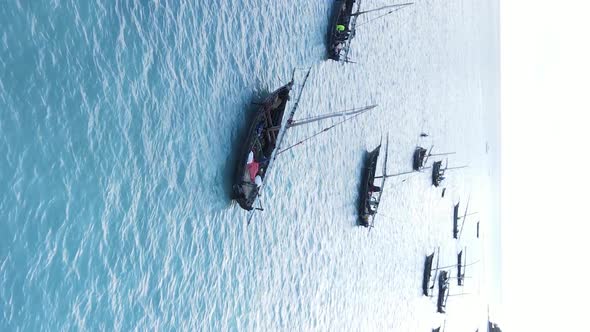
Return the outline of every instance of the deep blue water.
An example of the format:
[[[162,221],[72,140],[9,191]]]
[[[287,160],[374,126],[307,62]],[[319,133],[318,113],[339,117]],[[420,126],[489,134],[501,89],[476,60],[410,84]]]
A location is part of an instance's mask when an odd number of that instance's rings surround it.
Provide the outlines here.
[[[14,1],[0,6],[0,331],[77,330],[320,330],[393,329],[397,331],[426,330],[440,320],[431,301],[420,296],[421,270],[424,254],[441,245],[451,260],[455,249],[467,245],[485,247],[474,239],[455,244],[448,239],[452,202],[471,194],[485,221],[497,179],[488,175],[494,159],[485,153],[485,145],[498,129],[486,121],[497,112],[497,3],[473,4],[469,1],[424,2],[361,27],[353,43],[352,58],[359,63],[343,65],[325,61],[325,38],[332,1],[98,1]],[[380,108],[281,156],[268,178],[262,202],[265,208],[247,228],[245,213],[229,201],[228,186],[234,168],[235,150],[247,125],[249,103],[289,81],[292,69],[312,66],[312,73],[297,114],[302,117],[378,103]],[[446,200],[429,183],[427,174],[389,183],[376,227],[368,237],[366,230],[355,227],[356,197],[363,151],[374,147],[389,132],[391,143],[389,169],[406,171],[421,130],[432,135],[419,143],[458,152],[454,164],[470,163],[470,169],[450,175]],[[449,311],[449,325],[474,327],[487,299],[484,268],[471,286],[479,295],[453,300],[456,312],[472,307],[478,313],[468,320]],[[286,145],[309,135],[327,124],[314,124],[287,134]],[[366,8],[376,8],[388,1],[365,1]],[[485,222],[493,228],[496,221],[491,217]]]

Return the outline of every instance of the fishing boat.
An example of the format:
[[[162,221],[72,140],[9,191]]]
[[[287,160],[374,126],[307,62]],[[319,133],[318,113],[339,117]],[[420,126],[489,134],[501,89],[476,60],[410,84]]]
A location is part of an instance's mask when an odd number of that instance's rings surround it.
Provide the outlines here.
[[[457,258],[457,281],[459,286],[463,286],[464,285],[465,273],[464,269],[467,265],[466,260],[466,254],[465,257],[465,261],[464,263],[462,258],[463,254],[463,250],[462,250],[458,253]]]
[[[413,168],[415,171],[419,171],[423,169],[425,167],[427,160],[428,154],[428,150],[422,147],[418,146],[415,151],[414,153],[413,160]]]
[[[434,253],[430,254],[432,255],[427,255],[425,260],[424,269],[422,288],[423,288],[423,295],[426,296],[430,296],[430,282],[432,274],[432,268],[434,256]]]
[[[434,147],[434,145],[428,150],[420,146],[416,147],[413,157],[413,169],[416,171],[420,171],[426,168],[428,160],[431,156],[437,156],[450,155],[456,152],[435,153],[431,153]]]
[[[357,23],[357,18],[361,15],[386,9],[393,8],[389,12],[376,18],[379,18],[392,13],[400,9],[414,3],[409,3],[390,5],[366,11],[361,11],[361,0],[336,0],[333,8],[334,8],[328,34],[328,58],[336,61],[351,62],[349,56],[350,44],[356,33]]]
[[[450,170],[459,169],[467,167],[466,165],[464,166],[452,167],[448,167],[448,159],[445,166],[443,168],[442,163],[442,161],[436,161],[433,163],[432,170],[432,183],[435,187],[439,187],[442,182],[445,178],[445,175],[446,171]]]
[[[277,146],[278,140],[282,125],[286,107],[293,84],[293,80],[266,97],[259,107],[256,115],[251,125],[246,138],[242,146],[235,175],[233,189],[233,200],[234,198],[242,209],[249,210],[253,210],[253,206],[266,175],[266,171]]]
[[[348,61],[348,54],[351,40],[355,34],[356,20],[358,19],[358,15],[353,15],[353,7],[356,7],[357,14],[360,10],[361,0],[340,0],[335,2],[332,23],[330,27],[328,53],[329,58],[336,61]]]
[[[286,126],[294,117],[302,92],[311,70],[310,68],[306,74],[296,103],[287,116],[287,121],[284,121],[285,112],[294,83],[295,71],[294,69],[291,81],[270,94],[260,103],[249,129],[248,133],[243,142],[238,159],[232,190],[232,198],[238,203],[240,207],[248,211],[253,210],[264,180],[270,169],[285,132]]]
[[[446,305],[449,294],[449,277],[448,272],[444,270],[440,272],[438,280],[439,285],[439,289],[437,303],[437,312],[442,313],[446,313]]]
[[[377,167],[377,163],[381,147],[381,142],[374,150],[368,152],[363,169],[363,172],[361,186],[359,210],[359,225],[366,227],[374,227],[374,221],[381,198],[385,181],[385,177],[381,177],[381,186],[374,186],[375,175]],[[387,138],[386,149],[382,169],[384,174],[386,174],[387,153],[388,147],[388,140]]]
[[[458,286],[464,286],[465,281],[466,277],[466,268],[479,262],[479,260],[474,261],[470,263],[467,263],[466,248],[460,251],[457,255],[457,265],[445,266],[442,268],[448,268],[457,267],[457,277],[449,277],[449,279],[457,279]],[[459,295],[465,295],[464,293]],[[451,296],[456,296],[455,294]]]
[[[423,280],[422,287],[424,296],[433,296],[433,290],[435,286],[437,274],[439,267],[439,259],[440,255],[437,255],[437,261],[436,266],[433,271],[433,265],[435,253],[434,251],[432,254],[426,256],[424,267]],[[434,271],[434,276],[432,275]]]
[[[453,238],[456,239],[457,239],[458,233],[459,232],[458,228],[458,224],[459,216],[458,217],[459,205],[460,203],[458,202],[455,206],[454,204],[453,213]]]
[[[432,175],[432,184],[436,187],[438,187],[445,178],[444,176],[445,170],[442,166],[442,161],[436,161],[433,163],[432,170],[433,168]]]

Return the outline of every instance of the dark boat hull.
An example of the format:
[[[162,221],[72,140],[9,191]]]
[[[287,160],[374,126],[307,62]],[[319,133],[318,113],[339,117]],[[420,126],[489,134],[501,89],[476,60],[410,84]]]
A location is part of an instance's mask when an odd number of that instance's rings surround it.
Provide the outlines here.
[[[252,152],[254,156],[254,161],[258,164],[260,179],[264,180],[266,170],[275,151],[278,137],[285,112],[286,106],[293,83],[291,82],[271,93],[261,104],[256,115],[250,126],[248,133],[241,148],[234,178],[234,183],[232,189],[232,199],[236,200],[240,207],[248,211],[254,209],[253,205],[259,193],[259,187],[251,177],[248,163],[248,155]]]
[[[433,263],[434,253],[433,254],[426,256],[424,267],[423,282],[422,286],[423,290],[423,295],[426,296],[430,296],[430,280],[432,276],[432,267]]]
[[[436,187],[438,187],[442,181],[443,179],[444,171],[441,170],[442,166],[442,161],[437,161],[433,163],[432,180],[432,184]]]
[[[449,288],[448,287],[449,280],[448,273],[447,271],[441,271],[439,275],[439,290],[437,302],[437,312],[441,313],[445,313],[446,311],[446,303],[448,295]]]
[[[453,238],[456,239],[457,239],[459,230],[458,229],[458,220],[459,216],[458,215],[459,207],[459,203],[458,203],[454,206],[453,215]]]
[[[365,161],[365,165],[363,168],[363,173],[362,177],[360,197],[359,208],[359,225],[366,227],[370,226],[369,225],[370,211],[369,201],[370,197],[369,194],[370,186],[373,185],[377,165],[377,161],[379,156],[381,145],[380,145],[372,151],[368,153]]]
[[[421,147],[417,147],[414,154],[413,159],[413,169],[416,171],[420,171],[426,165],[424,165],[427,153],[427,150]]]
[[[327,50],[328,58],[337,61],[343,60],[342,57],[343,48],[338,48],[339,43],[346,43],[352,36],[350,29],[352,9],[353,6],[358,0],[337,0],[334,5],[334,9],[329,29]],[[337,25],[341,25],[345,27],[345,31],[337,31]]]
[[[457,281],[459,286],[463,286],[464,282],[463,264],[462,259],[463,251],[460,251],[457,257],[458,264],[457,262]]]

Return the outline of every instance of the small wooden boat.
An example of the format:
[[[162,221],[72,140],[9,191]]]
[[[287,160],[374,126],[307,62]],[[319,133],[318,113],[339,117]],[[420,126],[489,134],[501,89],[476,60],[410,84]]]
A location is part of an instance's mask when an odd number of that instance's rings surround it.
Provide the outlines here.
[[[386,177],[382,175],[380,187],[374,185],[375,175],[377,165],[377,161],[380,153],[381,143],[372,151],[368,153],[363,170],[359,207],[359,225],[366,227],[374,227],[374,221],[380,202],[382,195]],[[387,159],[388,153],[388,137],[386,143],[386,149],[383,160],[382,173],[386,174]]]
[[[293,80],[281,87],[266,97],[260,105],[242,146],[235,174],[233,188],[232,197],[244,210],[252,210],[255,201],[258,196],[260,188],[265,177],[267,169],[277,145],[285,111],[289,97],[293,84]]]

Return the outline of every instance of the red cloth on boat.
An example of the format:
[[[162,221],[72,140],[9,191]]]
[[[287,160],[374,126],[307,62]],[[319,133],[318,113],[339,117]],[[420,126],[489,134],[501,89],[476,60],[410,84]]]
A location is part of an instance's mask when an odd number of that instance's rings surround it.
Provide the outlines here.
[[[253,161],[253,162],[247,165],[250,177],[253,182],[259,170],[259,163],[255,161]]]

